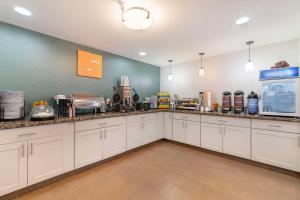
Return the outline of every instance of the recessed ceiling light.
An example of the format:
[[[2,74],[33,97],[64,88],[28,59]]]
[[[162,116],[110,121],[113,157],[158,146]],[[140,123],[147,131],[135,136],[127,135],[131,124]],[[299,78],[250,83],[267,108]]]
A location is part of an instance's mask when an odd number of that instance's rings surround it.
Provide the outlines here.
[[[140,56],[144,56],[148,53],[144,52],[140,52],[139,54]]]
[[[249,22],[250,18],[245,16],[246,17],[242,17],[238,19],[237,19],[235,23],[238,25],[244,24],[248,22]]]
[[[14,10],[20,14],[27,16],[31,16],[32,14],[30,11],[24,8],[20,7],[14,7]]]

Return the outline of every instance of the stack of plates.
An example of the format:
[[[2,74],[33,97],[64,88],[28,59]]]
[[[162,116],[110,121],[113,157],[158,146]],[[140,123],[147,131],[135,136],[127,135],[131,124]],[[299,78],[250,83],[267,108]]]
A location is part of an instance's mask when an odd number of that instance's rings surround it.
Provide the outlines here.
[[[24,117],[23,109],[24,107],[24,92],[22,91],[0,91],[0,118],[3,119],[16,119]]]

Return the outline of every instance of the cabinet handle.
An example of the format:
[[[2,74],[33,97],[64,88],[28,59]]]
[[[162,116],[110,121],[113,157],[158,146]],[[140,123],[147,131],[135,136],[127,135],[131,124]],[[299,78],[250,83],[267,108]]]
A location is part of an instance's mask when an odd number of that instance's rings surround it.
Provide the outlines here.
[[[187,122],[185,120],[185,128],[187,128]]]
[[[21,134],[17,136],[19,137],[32,136],[36,134],[37,133],[28,133],[26,134]]]
[[[219,120],[219,122],[227,123],[227,121],[225,120]]]
[[[104,129],[104,138],[106,138],[106,129]]]
[[[219,133],[221,136],[222,132],[222,127],[219,127]]]
[[[30,146],[30,154],[33,155],[33,143],[31,143]]]
[[[224,135],[226,135],[226,127],[224,127],[223,130]]]
[[[100,130],[100,139],[102,139],[102,130]]]

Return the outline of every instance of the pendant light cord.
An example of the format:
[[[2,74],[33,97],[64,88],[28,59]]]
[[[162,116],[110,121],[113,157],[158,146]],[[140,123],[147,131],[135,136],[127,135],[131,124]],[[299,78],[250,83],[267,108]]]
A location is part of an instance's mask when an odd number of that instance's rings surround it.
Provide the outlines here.
[[[201,57],[201,68],[203,68],[202,59],[202,54]]]
[[[170,73],[168,74],[171,74],[171,70],[172,60],[167,61],[169,62],[170,68],[169,66],[170,70]]]
[[[251,62],[251,45],[254,44],[254,41],[249,41],[245,43],[248,45],[248,52],[249,58],[248,62]]]
[[[249,58],[248,62],[251,62],[251,53],[250,46],[251,44],[249,42]]]

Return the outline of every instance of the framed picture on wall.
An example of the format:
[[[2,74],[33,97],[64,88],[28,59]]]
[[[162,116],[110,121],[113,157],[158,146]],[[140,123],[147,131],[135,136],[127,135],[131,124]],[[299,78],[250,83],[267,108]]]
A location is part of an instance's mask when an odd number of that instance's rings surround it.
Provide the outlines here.
[[[95,78],[97,78],[101,79],[103,74],[102,73],[102,65],[103,59],[101,55],[94,54],[89,52],[78,49],[78,54],[77,71],[77,75],[80,76]]]

